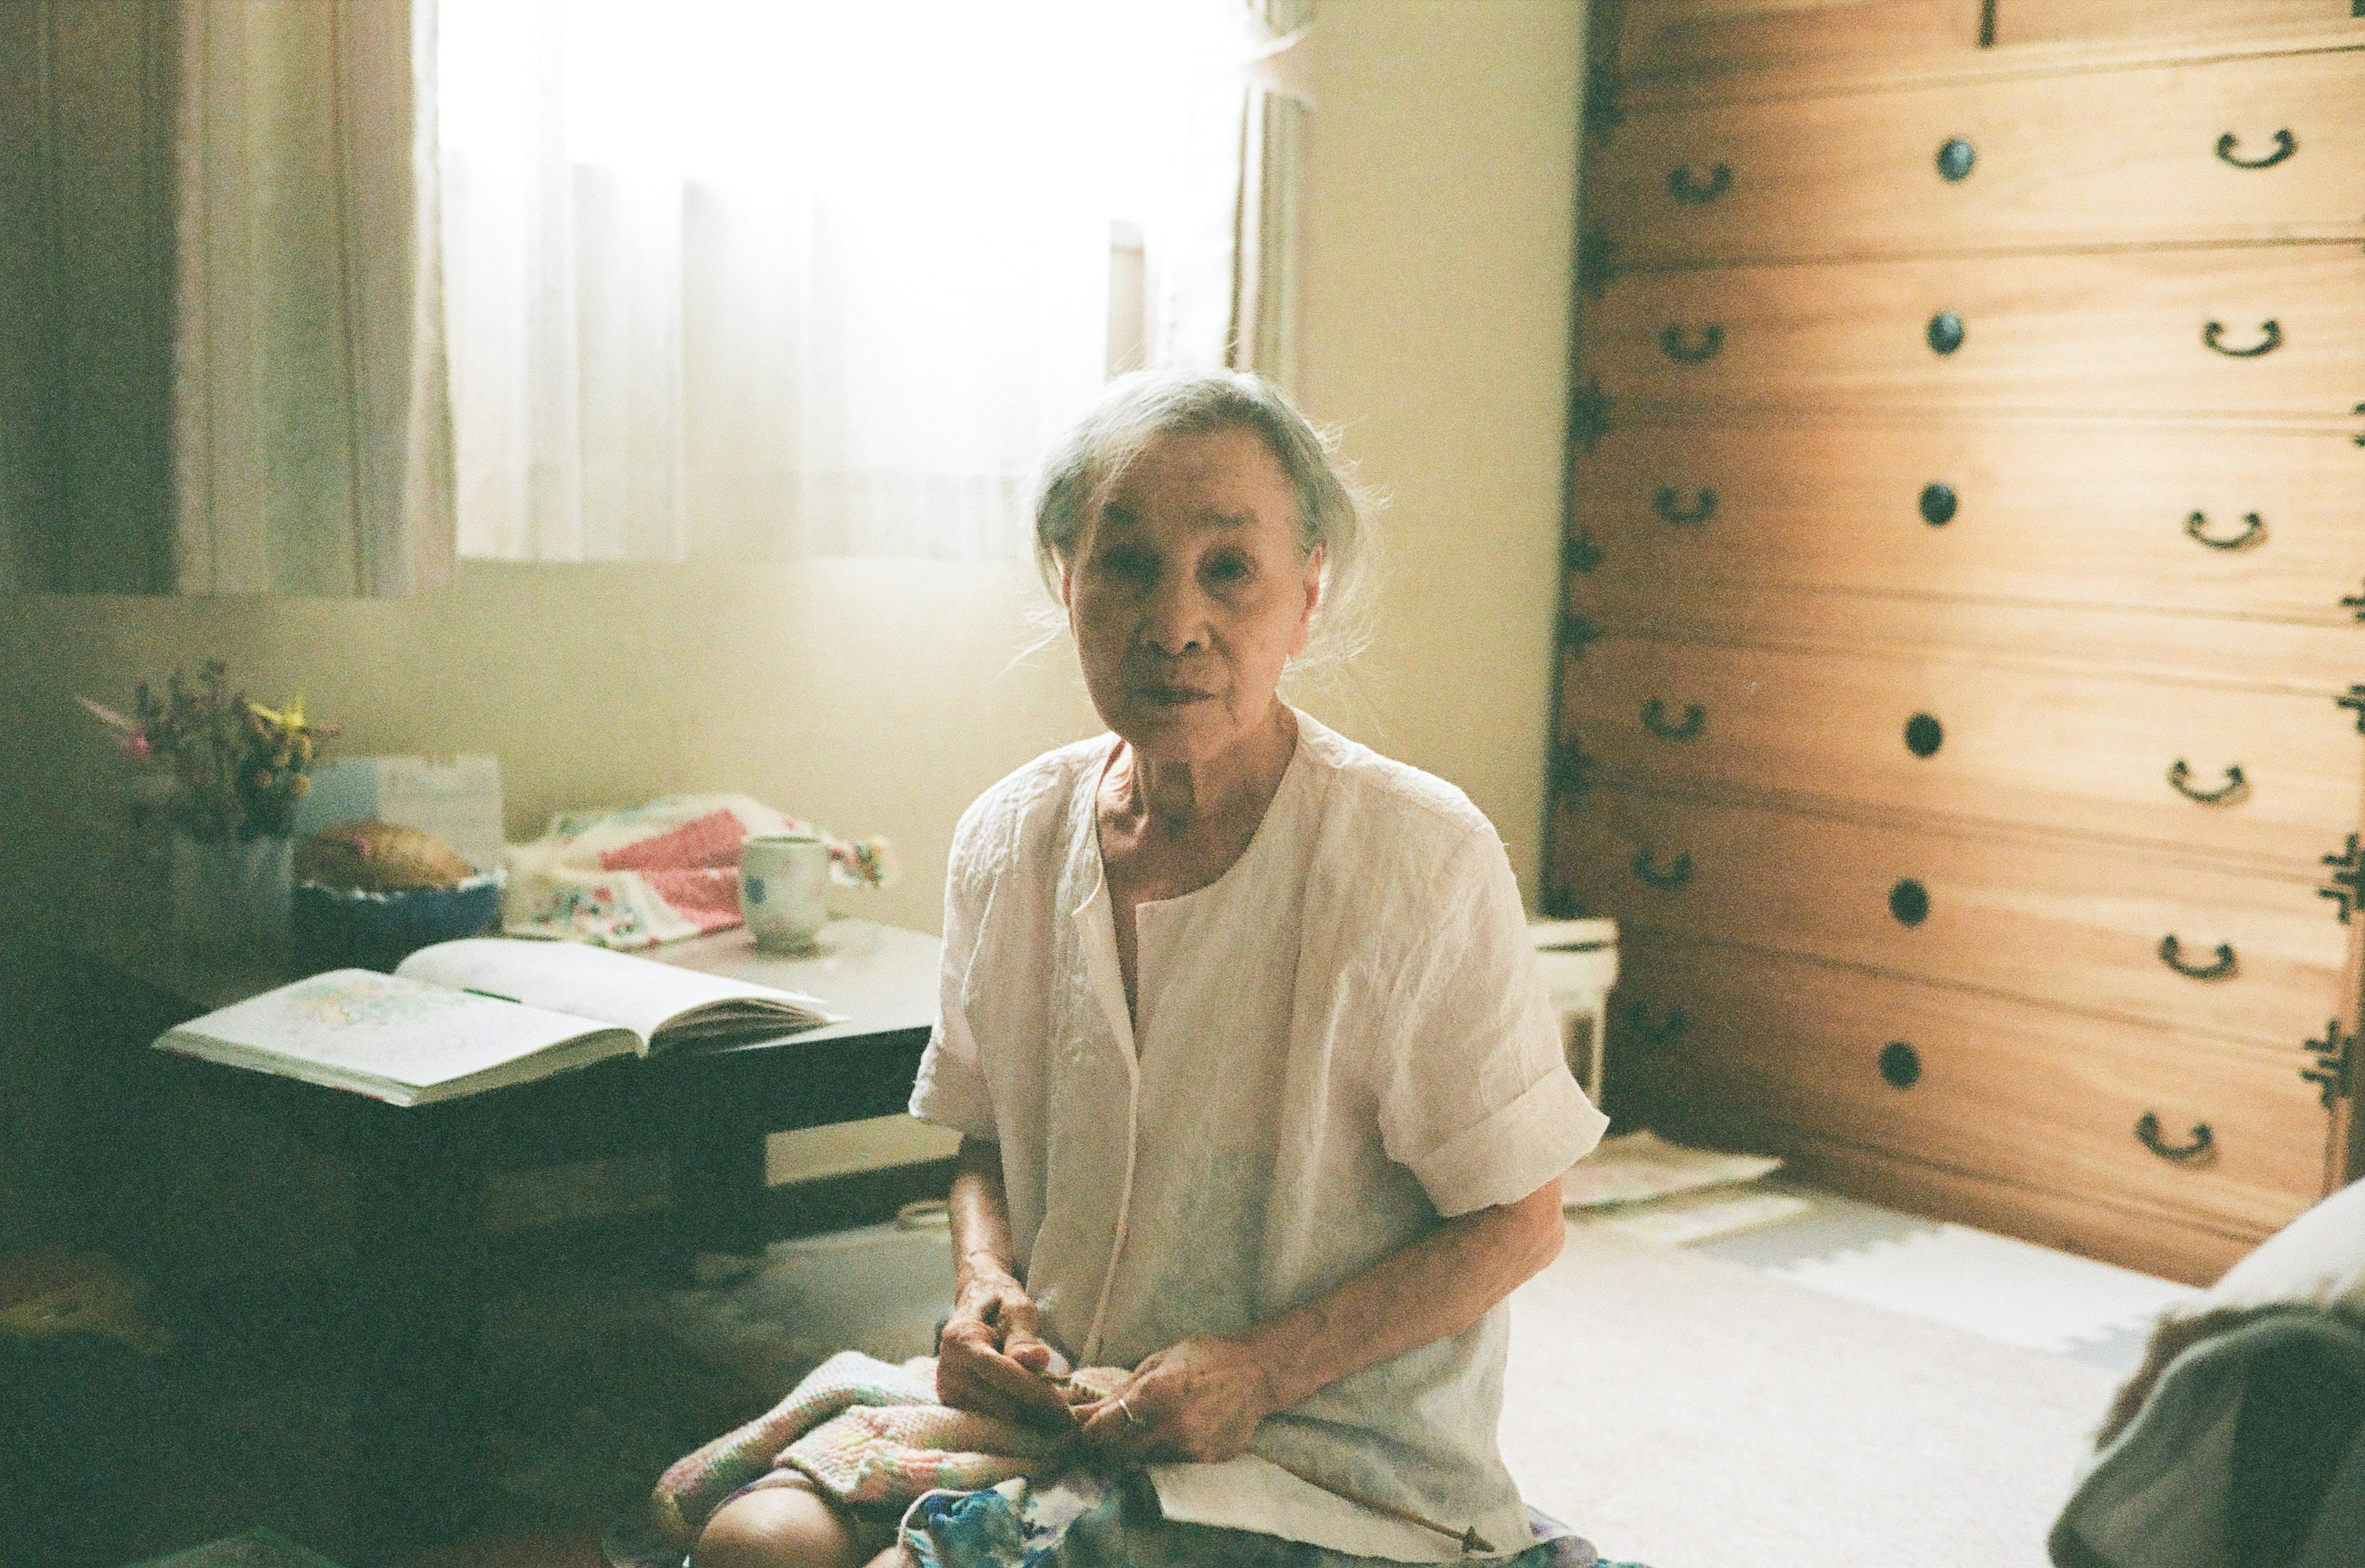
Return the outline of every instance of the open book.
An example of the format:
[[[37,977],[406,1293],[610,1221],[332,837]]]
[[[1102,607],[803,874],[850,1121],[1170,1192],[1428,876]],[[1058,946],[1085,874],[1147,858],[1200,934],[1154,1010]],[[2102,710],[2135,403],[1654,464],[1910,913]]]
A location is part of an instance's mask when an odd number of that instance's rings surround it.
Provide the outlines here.
[[[407,958],[391,976],[363,969],[332,969],[182,1024],[154,1042],[159,1048],[362,1093],[402,1106],[422,1103],[526,1082],[604,1058],[692,1046],[750,1043],[780,1037],[841,1020],[813,998],[576,943],[473,938],[431,946]]]

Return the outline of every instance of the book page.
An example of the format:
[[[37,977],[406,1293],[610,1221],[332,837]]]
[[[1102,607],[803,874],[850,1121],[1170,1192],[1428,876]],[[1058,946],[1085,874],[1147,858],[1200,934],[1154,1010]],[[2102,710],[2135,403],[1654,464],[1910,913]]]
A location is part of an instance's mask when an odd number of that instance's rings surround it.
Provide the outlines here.
[[[407,979],[356,969],[319,974],[203,1016],[169,1032],[158,1044],[221,1061],[348,1087],[381,1084],[423,1089],[491,1070],[560,1045],[608,1032],[580,1017],[488,999]]]
[[[644,1043],[671,1021],[690,1011],[716,1003],[743,1002],[759,1005],[792,1026],[836,1021],[836,1016],[815,998],[748,982],[738,981],[580,943],[482,937],[437,944],[413,954],[398,966],[397,975],[452,988],[489,993],[537,1007],[632,1029]]]

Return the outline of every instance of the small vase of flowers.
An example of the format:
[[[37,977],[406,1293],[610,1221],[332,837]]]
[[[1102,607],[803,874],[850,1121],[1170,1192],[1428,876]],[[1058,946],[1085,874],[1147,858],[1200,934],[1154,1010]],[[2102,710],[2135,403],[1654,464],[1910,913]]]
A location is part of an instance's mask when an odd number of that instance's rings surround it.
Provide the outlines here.
[[[290,891],[291,834],[296,802],[309,790],[308,773],[321,744],[338,730],[306,719],[300,696],[275,710],[230,689],[223,662],[206,661],[193,682],[176,669],[160,694],[146,680],[139,683],[128,715],[82,697],[80,703],[114,734],[127,756],[163,785],[159,790],[171,829],[172,933],[184,951],[219,957],[240,955],[276,964],[286,954]]]

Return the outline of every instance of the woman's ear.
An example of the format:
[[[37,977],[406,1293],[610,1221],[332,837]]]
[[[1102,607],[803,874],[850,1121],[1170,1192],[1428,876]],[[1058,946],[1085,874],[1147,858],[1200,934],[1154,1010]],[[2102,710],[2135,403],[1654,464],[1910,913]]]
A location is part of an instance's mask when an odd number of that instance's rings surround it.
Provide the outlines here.
[[[1324,546],[1317,546],[1307,556],[1303,585],[1304,600],[1300,617],[1292,640],[1290,654],[1292,657],[1303,653],[1309,641],[1312,617],[1318,608],[1322,593],[1322,576],[1327,558]]]

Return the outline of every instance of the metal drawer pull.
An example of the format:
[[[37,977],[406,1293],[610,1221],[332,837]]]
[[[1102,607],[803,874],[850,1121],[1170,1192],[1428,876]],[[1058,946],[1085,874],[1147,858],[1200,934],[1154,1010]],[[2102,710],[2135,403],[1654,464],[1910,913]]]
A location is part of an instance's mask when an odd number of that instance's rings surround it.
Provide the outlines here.
[[[2228,132],[2221,136],[2215,145],[2215,156],[2235,168],[2251,170],[2270,168],[2293,156],[2297,149],[2296,139],[2289,129],[2281,129],[2273,135],[2274,151],[2261,158],[2247,159],[2236,154],[2239,140],[2236,133]]]
[[[1967,336],[1967,329],[1961,317],[1956,311],[1945,310],[1932,316],[1925,330],[1925,339],[1933,352],[1942,356],[1950,355],[1961,347]]]
[[[2171,933],[2162,938],[2158,949],[2159,958],[2169,968],[2188,978],[2204,981],[2221,980],[2233,976],[2236,968],[2236,956],[2232,945],[2221,943],[2215,950],[2214,962],[2203,965],[2192,965],[2183,959],[2179,937]]]
[[[1909,751],[1917,757],[1926,758],[1934,755],[1942,746],[1944,738],[1943,725],[1933,715],[1923,712],[1911,715],[1904,728],[1904,742]]]
[[[1698,737],[1704,730],[1705,713],[1703,706],[1698,703],[1687,704],[1682,721],[1671,723],[1667,721],[1665,705],[1658,698],[1652,698],[1642,706],[1641,716],[1642,724],[1655,736],[1670,742],[1687,742]]]
[[[1688,1022],[1685,1010],[1679,1006],[1671,1006],[1664,1011],[1661,1022],[1654,1025],[1651,1023],[1646,1006],[1639,1001],[1628,1003],[1625,1014],[1627,1027],[1642,1045],[1659,1049],[1673,1044],[1687,1032]]]
[[[1682,507],[1676,489],[1662,487],[1653,495],[1653,507],[1659,517],[1669,523],[1680,526],[1697,526],[1707,522],[1715,513],[1718,503],[1717,492],[1711,488],[1699,489],[1691,507]]]
[[[1922,490],[1918,501],[1921,517],[1931,526],[1943,526],[1952,521],[1958,510],[1958,497],[1953,487],[1941,482],[1932,482]]]
[[[2175,1162],[2186,1162],[2204,1158],[2214,1148],[2214,1132],[2207,1123],[2196,1124],[2191,1130],[2190,1142],[2181,1146],[2170,1146],[2161,1137],[2161,1123],[2155,1114],[2146,1112],[2136,1124],[2135,1134],[2146,1148],[2161,1158]]]
[[[2244,515],[2242,532],[2225,538],[2211,537],[2206,532],[2207,518],[2205,513],[2196,510],[2188,517],[2183,529],[2189,536],[2202,545],[2220,551],[2236,551],[2251,546],[2262,539],[2265,530],[2261,515],[2255,511]]]
[[[1950,183],[1958,183],[1970,175],[1976,162],[1976,148],[1967,138],[1954,137],[1942,143],[1936,157],[1936,166],[1942,180]]]
[[[2214,790],[2202,790],[2191,787],[2191,770],[2186,760],[2180,758],[2167,770],[2167,782],[2176,791],[2197,803],[2211,805],[2227,803],[2247,790],[2247,779],[2240,765],[2228,766],[2225,770],[2225,783]]]
[[[1886,1082],[1899,1089],[1911,1088],[1922,1075],[1922,1065],[1918,1051],[1909,1043],[1902,1041],[1891,1041],[1885,1046],[1878,1058],[1879,1070]]]
[[[1663,890],[1676,890],[1687,886],[1692,879],[1695,864],[1687,852],[1678,853],[1664,870],[1657,866],[1653,852],[1646,848],[1637,851],[1631,865],[1634,878],[1647,886]]]
[[[2350,1083],[2357,1063],[2358,1036],[2344,1032],[2337,1017],[2329,1021],[2324,1039],[2309,1038],[2304,1045],[2314,1065],[2300,1070],[2299,1076],[2305,1081],[2318,1085],[2320,1103],[2326,1110],[2334,1109],[2337,1101],[2350,1094]]]
[[[2281,346],[2284,339],[2278,319],[2270,319],[2261,323],[2262,337],[2259,342],[2247,348],[2227,348],[2221,340],[2225,330],[2223,323],[2214,320],[2205,324],[2201,339],[2206,348],[2227,357],[2254,358],[2264,356]]]
[[[1714,202],[1729,190],[1732,176],[1730,165],[1721,162],[1712,165],[1709,178],[1704,184],[1697,179],[1688,164],[1679,164],[1670,172],[1667,184],[1670,193],[1677,201],[1688,206],[1702,206]]]
[[[1659,338],[1660,347],[1668,359],[1682,364],[1700,364],[1715,358],[1723,346],[1723,332],[1721,324],[1709,323],[1699,330],[1697,342],[1692,342],[1683,328],[1671,324],[1664,328]]]
[[[1929,916],[1931,902],[1926,888],[1917,880],[1904,878],[1894,884],[1889,895],[1888,903],[1892,915],[1900,924],[1909,927],[1917,926]]]

